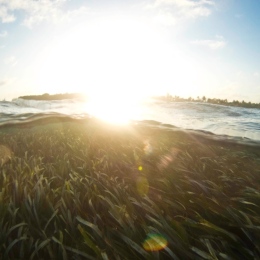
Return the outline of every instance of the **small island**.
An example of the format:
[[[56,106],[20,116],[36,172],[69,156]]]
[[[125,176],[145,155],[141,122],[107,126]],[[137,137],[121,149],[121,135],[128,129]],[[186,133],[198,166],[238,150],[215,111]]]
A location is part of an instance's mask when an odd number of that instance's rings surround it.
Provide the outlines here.
[[[78,93],[71,93],[55,94],[51,94],[45,93],[41,95],[36,95],[20,96],[19,99],[32,100],[59,100],[72,99],[76,99],[85,100],[86,99],[86,95]]]

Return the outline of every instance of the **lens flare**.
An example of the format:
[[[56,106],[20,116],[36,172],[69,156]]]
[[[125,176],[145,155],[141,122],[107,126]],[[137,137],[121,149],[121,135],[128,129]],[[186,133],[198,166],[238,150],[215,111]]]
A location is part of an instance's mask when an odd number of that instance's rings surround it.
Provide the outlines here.
[[[158,167],[161,171],[170,166],[177,158],[177,156],[179,152],[179,150],[175,148],[172,148],[170,152],[167,154],[163,155],[158,165]]]
[[[139,195],[144,196],[148,194],[149,190],[149,183],[147,179],[148,178],[143,177],[139,177],[138,179],[137,177],[136,186],[137,190],[139,194]]]
[[[0,145],[0,165],[3,165],[5,163],[11,158],[12,154],[11,150],[7,147],[3,145]]]
[[[143,244],[143,248],[147,251],[158,251],[164,249],[168,244],[167,239],[160,234],[150,233],[152,234],[148,234],[147,239],[145,240]]]
[[[144,151],[146,155],[148,155],[152,153],[153,151],[153,150],[152,146],[148,140],[147,139],[144,143]]]

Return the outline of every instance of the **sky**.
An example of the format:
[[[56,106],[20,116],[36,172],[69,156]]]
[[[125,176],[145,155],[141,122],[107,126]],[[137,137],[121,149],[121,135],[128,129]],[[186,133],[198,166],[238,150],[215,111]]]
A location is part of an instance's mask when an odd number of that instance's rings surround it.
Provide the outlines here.
[[[260,103],[260,0],[110,0],[0,0],[0,100],[9,100],[24,95],[67,93],[80,93],[109,99],[114,97],[132,99],[152,95],[164,95],[169,94],[184,97],[202,97],[249,101]]]

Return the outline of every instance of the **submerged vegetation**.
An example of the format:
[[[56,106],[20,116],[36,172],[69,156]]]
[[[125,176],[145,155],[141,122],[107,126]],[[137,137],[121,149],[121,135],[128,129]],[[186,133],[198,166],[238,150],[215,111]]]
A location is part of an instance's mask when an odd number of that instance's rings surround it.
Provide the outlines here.
[[[62,122],[57,119],[55,123],[20,125],[0,129],[0,259],[201,259],[256,259],[260,257],[260,189],[260,151],[258,147],[221,142],[206,139],[199,135],[144,125],[138,125],[116,128],[94,120]]]

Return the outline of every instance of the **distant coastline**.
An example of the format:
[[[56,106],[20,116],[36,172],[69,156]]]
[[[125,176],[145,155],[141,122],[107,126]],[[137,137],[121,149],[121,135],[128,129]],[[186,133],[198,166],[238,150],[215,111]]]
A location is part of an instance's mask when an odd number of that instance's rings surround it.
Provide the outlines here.
[[[235,100],[231,101],[226,100],[228,99],[210,98],[206,98],[205,96],[194,98],[190,97],[188,98],[184,98],[177,96],[173,96],[169,94],[168,94],[164,96],[154,96],[153,99],[162,101],[171,102],[198,102],[214,104],[219,105],[231,106],[249,108],[256,108],[260,109],[260,103],[255,103]],[[38,95],[34,95],[20,96],[19,99],[32,100],[60,100],[73,99],[86,100],[87,96],[85,94],[75,93],[52,94],[45,93],[46,94]]]
[[[34,95],[20,96],[19,99],[32,100],[58,100],[75,99],[79,99],[84,100],[86,99],[86,95],[78,93],[72,93],[56,94],[52,94],[44,93],[46,94],[38,95]]]
[[[191,97],[187,98],[183,98],[178,96],[173,96],[169,94],[165,95],[167,96],[162,96],[154,97],[154,99],[170,102],[198,102],[214,104],[218,105],[231,106],[249,108],[256,108],[260,109],[260,103],[245,102],[244,100],[242,101],[234,100],[230,102],[226,99],[210,98],[206,98],[205,96],[201,97],[198,96],[196,99]]]

